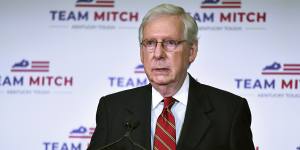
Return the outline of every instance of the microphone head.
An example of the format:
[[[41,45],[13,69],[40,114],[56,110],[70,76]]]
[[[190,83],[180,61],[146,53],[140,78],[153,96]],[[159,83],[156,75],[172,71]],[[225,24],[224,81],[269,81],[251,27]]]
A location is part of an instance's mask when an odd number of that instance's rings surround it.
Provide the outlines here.
[[[127,130],[131,130],[135,129],[139,126],[140,122],[136,120],[126,120],[123,125],[124,125],[124,126]]]

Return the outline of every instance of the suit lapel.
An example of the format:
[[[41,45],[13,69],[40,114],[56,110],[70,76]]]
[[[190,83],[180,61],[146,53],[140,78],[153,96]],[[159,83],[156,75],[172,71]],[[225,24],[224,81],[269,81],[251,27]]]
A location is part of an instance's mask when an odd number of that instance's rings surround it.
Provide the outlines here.
[[[146,148],[147,149],[151,149],[151,144],[150,146],[151,140],[151,107],[152,103],[151,99],[152,99],[151,89],[151,85],[150,84],[146,86],[141,88],[133,97],[132,96],[133,102],[127,104],[126,111],[129,112],[128,118],[131,118],[128,120],[133,120],[133,122],[138,122],[138,127],[132,132],[131,137],[133,141]]]
[[[204,88],[194,79],[190,76],[190,82],[189,91],[188,102],[186,110],[185,118],[184,123],[182,127],[181,134],[179,140],[177,144],[177,149],[193,149],[201,140],[201,139],[205,134],[210,124],[210,121],[207,115],[207,112],[211,111],[212,109],[211,105],[208,100],[208,96],[206,96],[206,92]]]
[[[210,124],[210,121],[207,115],[208,112],[212,110],[211,104],[209,102],[208,97],[204,88],[195,79],[190,76],[190,81],[188,101],[185,117],[184,123],[182,127],[181,134],[178,141],[177,146],[177,150],[184,149],[193,149],[201,140],[201,139],[205,134]],[[126,108],[125,108],[129,115],[127,115],[130,120],[139,121],[139,126],[132,132],[131,136],[134,141],[147,149],[151,149],[151,107],[152,103],[151,84],[141,88],[138,93],[131,98],[135,100],[131,103],[128,103]]]

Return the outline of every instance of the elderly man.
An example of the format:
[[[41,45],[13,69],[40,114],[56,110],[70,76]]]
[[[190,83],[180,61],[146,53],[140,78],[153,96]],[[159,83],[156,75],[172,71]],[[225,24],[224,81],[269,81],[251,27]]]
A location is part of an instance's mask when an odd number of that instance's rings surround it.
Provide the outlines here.
[[[105,149],[109,148],[114,149],[128,149],[181,150],[254,150],[250,126],[251,122],[251,114],[246,100],[231,93],[198,83],[192,76],[187,73],[188,68],[195,59],[197,54],[198,43],[197,36],[198,28],[196,23],[191,16],[180,7],[169,4],[163,4],[153,8],[145,15],[139,29],[140,51],[140,57],[150,84],[145,86],[120,92],[102,97],[98,107],[96,119],[97,125],[88,150]]]

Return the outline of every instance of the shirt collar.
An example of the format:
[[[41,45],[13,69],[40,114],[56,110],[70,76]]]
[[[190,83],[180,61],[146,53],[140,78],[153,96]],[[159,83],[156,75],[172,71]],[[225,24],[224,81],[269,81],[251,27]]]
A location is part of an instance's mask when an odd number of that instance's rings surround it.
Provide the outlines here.
[[[181,87],[175,95],[171,96],[174,98],[179,102],[185,105],[186,107],[188,99],[189,83],[190,83],[189,80],[190,80],[189,75],[186,75],[186,77],[184,81],[184,82]],[[163,99],[164,97],[160,95],[160,94],[156,89],[152,87],[152,109],[156,108]]]

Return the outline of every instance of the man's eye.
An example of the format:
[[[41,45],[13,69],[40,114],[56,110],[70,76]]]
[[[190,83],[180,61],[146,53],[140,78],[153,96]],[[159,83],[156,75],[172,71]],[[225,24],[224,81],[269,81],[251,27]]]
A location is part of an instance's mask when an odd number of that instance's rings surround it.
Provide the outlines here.
[[[174,40],[168,40],[164,42],[168,45],[176,45],[176,41]]]
[[[155,45],[156,43],[156,41],[146,41],[146,43],[144,44],[149,45]]]

